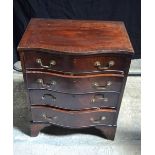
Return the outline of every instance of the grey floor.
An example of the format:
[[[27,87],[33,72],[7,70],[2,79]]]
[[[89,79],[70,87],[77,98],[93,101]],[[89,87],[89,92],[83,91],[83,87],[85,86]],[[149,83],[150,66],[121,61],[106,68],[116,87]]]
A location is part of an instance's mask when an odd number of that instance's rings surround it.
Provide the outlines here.
[[[141,155],[141,127],[140,94],[140,86],[141,80],[140,76],[129,76],[127,80],[126,88],[124,94],[121,108],[118,120],[118,125],[115,139],[114,141],[110,141],[103,138],[98,135],[96,130],[92,128],[83,130],[71,130],[54,126],[51,126],[41,131],[38,137],[33,138],[29,136],[29,122],[28,124],[29,117],[27,109],[26,96],[26,91],[24,87],[23,81],[22,74],[14,71],[14,77],[13,81],[14,85],[14,131],[13,129],[14,136],[14,155],[76,155],[136,155]],[[140,60],[133,60],[130,70],[130,73],[140,73]]]

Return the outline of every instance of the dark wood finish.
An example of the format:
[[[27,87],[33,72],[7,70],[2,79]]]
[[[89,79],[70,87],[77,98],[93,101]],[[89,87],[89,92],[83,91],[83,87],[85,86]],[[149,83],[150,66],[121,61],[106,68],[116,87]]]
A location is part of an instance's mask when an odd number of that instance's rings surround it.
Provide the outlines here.
[[[26,69],[46,71],[53,71],[61,73],[71,74],[90,73],[95,72],[99,73],[102,72],[111,73],[116,72],[124,74],[128,65],[129,65],[130,58],[129,58],[125,55],[110,55],[104,54],[106,55],[96,55],[80,56],[64,55],[54,54],[46,52],[34,51],[30,51],[32,52],[25,52],[24,57],[25,61],[25,65]],[[36,62],[39,58],[44,66],[50,66],[50,62],[53,60],[57,63],[49,68],[51,69],[44,68],[38,63]],[[107,67],[108,69],[99,69],[94,65],[97,61],[101,63],[101,66]],[[115,64],[114,65],[108,68],[108,64],[109,64],[110,61],[114,61]]]
[[[38,136],[38,135],[40,131],[41,130],[46,127],[50,126],[50,124],[36,123],[32,122],[34,123],[31,122],[30,126],[30,130],[31,134],[30,132],[31,137],[35,137]]]
[[[54,124],[67,127],[74,128],[79,128],[91,126],[102,125],[114,125],[116,124],[115,119],[116,110],[106,109],[95,110],[75,111],[63,110],[41,106],[31,106],[32,116],[32,121],[35,122],[41,122]]]
[[[51,51],[52,50],[63,53],[69,53],[78,54],[85,53],[90,54],[97,53],[101,54],[102,53],[121,53],[133,54],[133,49],[131,44],[123,22],[98,21],[78,20],[55,20],[49,19],[32,19],[29,24],[23,37],[19,45],[18,49],[21,50],[29,49],[42,50],[47,50]]]
[[[114,126],[110,126],[98,125],[100,126],[95,126],[96,129],[100,130],[101,134],[102,132],[103,137],[110,140],[114,140],[116,131],[116,128],[118,127]],[[38,136],[39,132],[46,127],[51,126],[51,124],[49,123],[33,122],[31,122],[30,129],[31,134],[30,132],[31,137],[35,137]]]
[[[67,76],[59,74],[55,74],[46,72],[33,72],[35,73],[29,72],[31,73],[27,73],[27,88],[30,89],[46,89],[55,91],[59,92],[72,93],[81,93],[98,92],[109,91],[116,92],[120,92],[122,86],[122,82],[124,77],[123,75],[113,74],[115,75],[107,74],[99,74],[91,76]]]
[[[95,128],[100,130],[101,132],[106,138],[110,140],[114,140],[116,132],[116,130],[117,126],[107,126],[99,125],[101,126],[96,126]]]
[[[120,109],[123,96],[126,83],[127,79],[127,75],[126,75],[123,80],[122,84],[122,88],[120,93],[118,102],[117,107],[117,115],[116,119],[118,119],[118,117]],[[128,74],[130,66],[129,64],[128,67],[126,71],[127,71]],[[130,61],[131,61],[131,60],[130,59]]]
[[[32,19],[29,24],[22,38],[18,47],[20,54],[21,62],[23,69],[23,74],[28,93],[28,106],[32,115],[31,124],[31,136],[37,136],[40,130],[47,126],[53,124],[71,128],[82,128],[92,126],[99,130],[108,139],[113,140],[115,136],[118,116],[120,108],[124,90],[132,56],[134,52],[124,25],[122,22],[97,21],[67,20],[41,19]],[[109,80],[112,83],[108,84]],[[104,87],[104,89],[99,89]]]
[[[96,93],[82,94],[74,95],[76,94],[59,93],[47,90],[30,90],[30,94],[29,92],[31,103],[33,105],[47,105],[66,109],[77,110],[95,108],[108,108],[106,107],[116,108],[117,106],[117,102],[119,98],[119,93],[107,93],[109,92],[102,93],[104,92]]]

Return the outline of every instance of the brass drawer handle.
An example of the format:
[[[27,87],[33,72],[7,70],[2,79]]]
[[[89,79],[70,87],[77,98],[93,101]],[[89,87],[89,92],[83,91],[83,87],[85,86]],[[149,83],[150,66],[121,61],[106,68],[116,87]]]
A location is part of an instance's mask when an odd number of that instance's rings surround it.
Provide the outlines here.
[[[46,114],[41,115],[43,116],[43,118],[49,121],[55,121],[57,118],[57,116],[48,117]]]
[[[46,88],[53,86],[57,85],[56,84],[56,83],[57,82],[53,81],[49,84],[45,84],[43,80],[44,79],[37,79],[37,82],[43,86],[41,87],[48,87]]]
[[[37,58],[36,61],[39,65],[40,64],[41,67],[47,69],[51,69],[52,67],[52,66],[56,65],[56,61],[55,60],[51,60],[50,62],[50,65],[48,66],[43,65],[42,60],[39,58]]]
[[[94,66],[98,68],[100,70],[106,70],[113,66],[114,66],[115,62],[112,60],[110,61],[109,61],[107,65],[103,66],[101,65],[100,61],[96,61],[94,64]]]
[[[108,102],[108,98],[104,97],[104,95],[101,95],[101,97],[97,97],[100,95],[95,95],[93,99],[92,98],[91,103],[94,103],[98,101],[98,100],[102,100],[104,102]]]
[[[42,100],[45,100],[47,98],[45,97],[50,97],[54,103],[56,101],[56,97],[51,94],[45,94],[42,96]]]
[[[91,118],[90,117],[90,121],[94,123],[100,123],[102,121],[106,120],[106,116],[101,116],[100,118],[96,120],[97,119]]]
[[[112,83],[111,81],[107,81],[105,85],[99,85],[99,83],[97,82],[95,82],[92,84],[96,89],[101,90],[105,89],[109,86],[113,84]]]

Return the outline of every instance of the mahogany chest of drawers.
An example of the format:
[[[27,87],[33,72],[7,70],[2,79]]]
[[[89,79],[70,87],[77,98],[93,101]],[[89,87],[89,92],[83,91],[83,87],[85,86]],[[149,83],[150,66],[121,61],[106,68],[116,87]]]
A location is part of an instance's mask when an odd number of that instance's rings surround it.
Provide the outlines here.
[[[27,88],[28,100],[29,104],[28,105],[31,115],[31,136],[37,136],[40,130],[51,124],[71,128],[79,128],[94,127],[100,130],[107,139],[114,139],[117,125],[117,120],[126,81],[130,64],[131,58],[134,52],[124,25],[122,22],[98,21],[85,20],[37,19],[31,19],[21,40],[18,47],[22,64],[24,80]]]

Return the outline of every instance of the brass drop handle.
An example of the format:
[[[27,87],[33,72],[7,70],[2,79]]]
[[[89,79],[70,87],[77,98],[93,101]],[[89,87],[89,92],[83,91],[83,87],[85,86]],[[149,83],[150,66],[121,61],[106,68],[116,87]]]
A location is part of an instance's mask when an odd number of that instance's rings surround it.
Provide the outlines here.
[[[104,102],[108,102],[108,98],[107,98],[102,95],[95,95],[93,99],[92,98],[91,103],[94,103],[101,100]],[[100,96],[101,96],[101,97],[100,98]]]
[[[56,65],[56,61],[55,60],[51,60],[49,64],[49,66],[43,65],[42,60],[39,58],[37,58],[36,61],[39,65],[40,64],[41,67],[47,69],[51,69],[52,67],[52,66]]]
[[[56,85],[56,83],[57,82],[53,81],[49,84],[45,84],[43,80],[44,79],[37,79],[37,82],[43,86],[41,87],[47,87],[48,88],[52,86]]]
[[[95,68],[96,67],[100,70],[106,70],[113,66],[114,66],[115,62],[112,60],[108,62],[109,63],[104,66],[102,66],[100,61],[96,61],[94,64]]]
[[[105,89],[109,86],[113,84],[112,83],[111,81],[107,81],[105,85],[101,85],[97,82],[95,82],[92,84],[97,90],[101,90]]]
[[[44,100],[48,97],[50,97],[54,103],[56,101],[56,97],[51,94],[45,94],[42,96],[42,100]]]
[[[102,121],[106,120],[106,116],[102,116],[98,119],[90,118],[90,121],[94,123],[100,123]]]
[[[45,114],[41,115],[43,116],[43,118],[49,121],[55,121],[57,118],[57,116],[54,116],[50,117]]]

